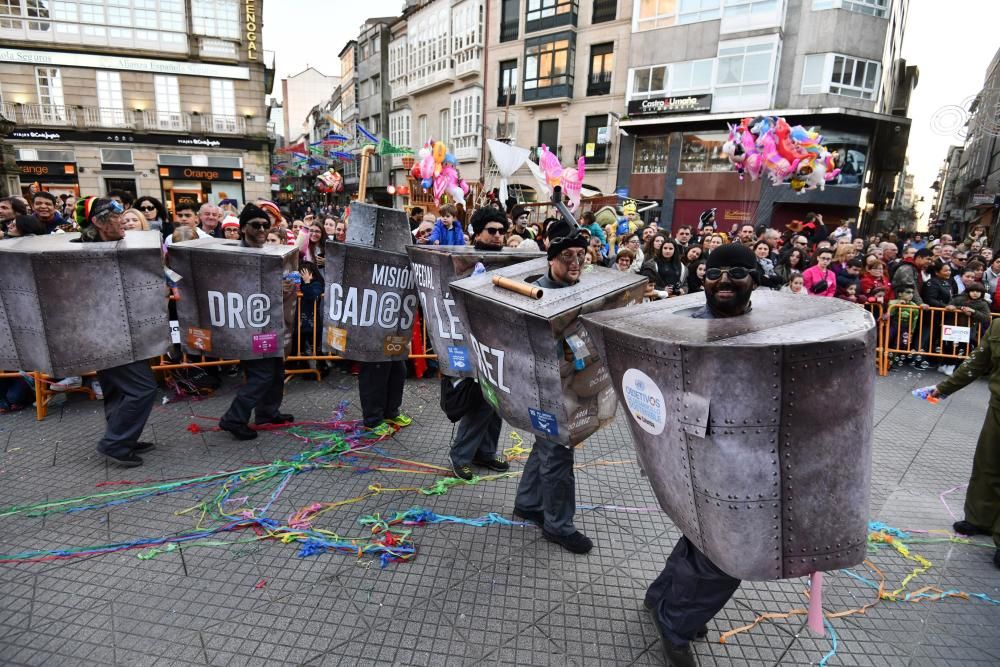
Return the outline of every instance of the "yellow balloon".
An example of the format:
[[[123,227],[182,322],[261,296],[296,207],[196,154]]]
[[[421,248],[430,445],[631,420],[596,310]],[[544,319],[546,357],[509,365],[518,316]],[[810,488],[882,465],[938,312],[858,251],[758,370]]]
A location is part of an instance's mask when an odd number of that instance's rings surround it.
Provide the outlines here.
[[[447,148],[444,142],[438,141],[434,143],[433,150],[433,160],[437,165],[441,165],[444,161],[447,154]],[[440,166],[437,171],[440,172]]]

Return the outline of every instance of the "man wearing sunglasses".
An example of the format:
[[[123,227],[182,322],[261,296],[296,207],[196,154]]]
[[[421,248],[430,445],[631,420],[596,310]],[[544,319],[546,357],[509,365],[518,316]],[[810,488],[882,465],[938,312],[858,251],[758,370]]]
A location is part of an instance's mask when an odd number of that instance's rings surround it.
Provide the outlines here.
[[[515,516],[531,521],[542,527],[545,539],[558,544],[572,553],[585,554],[592,549],[592,541],[576,529],[573,522],[575,511],[575,482],[573,470],[573,448],[536,435],[532,450],[526,463],[518,486],[513,512]],[[548,243],[547,252],[549,271],[534,283],[546,290],[569,287],[579,282],[589,239],[576,225],[560,219],[550,223],[546,232]]]
[[[257,438],[257,431],[249,427],[250,414],[255,411],[256,425],[291,423],[294,419],[293,415],[280,412],[284,385],[284,363],[282,357],[256,359],[240,359],[246,380],[239,389],[229,409],[220,420],[219,427],[230,433],[238,440],[251,440]],[[263,248],[272,223],[266,211],[253,204],[247,204],[239,216],[240,227],[243,233],[242,247]]]
[[[742,582],[721,570],[683,534],[675,546],[662,572],[647,590],[643,606],[652,611],[661,637],[667,664],[678,667],[694,667],[695,663],[689,644],[692,640],[706,636],[708,622],[722,609]],[[758,281],[756,258],[752,250],[739,242],[721,246],[712,252],[707,259],[704,286],[706,305],[691,313],[692,318],[713,319],[743,316],[751,311],[750,297]]]
[[[467,481],[474,478],[473,465],[498,472],[506,472],[509,468],[509,461],[497,455],[502,420],[475,384],[476,378],[459,378],[442,377],[444,398],[472,395],[474,401],[464,406],[464,414],[459,418],[457,433],[450,451],[452,468],[456,476]],[[508,223],[506,216],[501,210],[490,206],[476,210],[471,219],[475,249],[494,252],[503,250],[504,236]]]
[[[97,446],[97,452],[110,461],[122,467],[134,467],[142,465],[143,459],[138,455],[155,449],[154,443],[138,441],[154,405],[157,386],[148,360],[138,360],[127,364],[97,371],[97,376],[104,398],[105,415],[107,424],[104,436]],[[108,199],[91,197],[83,202],[80,222],[82,231],[79,242],[117,242],[125,238],[125,226],[121,216],[124,209],[119,202]],[[152,298],[163,299],[162,295],[153,294]]]

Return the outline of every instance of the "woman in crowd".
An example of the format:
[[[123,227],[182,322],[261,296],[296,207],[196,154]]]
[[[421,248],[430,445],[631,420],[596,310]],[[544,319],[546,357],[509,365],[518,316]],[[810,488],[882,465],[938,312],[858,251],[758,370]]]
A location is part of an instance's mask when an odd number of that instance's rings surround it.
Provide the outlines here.
[[[775,269],[775,273],[782,279],[783,284],[787,285],[791,280],[793,274],[801,274],[806,268],[808,264],[808,259],[804,251],[799,248],[794,248],[782,255],[778,265]]]
[[[690,294],[704,291],[704,278],[706,270],[706,259],[699,259],[687,265],[687,293]]]
[[[324,227],[315,221],[310,224],[308,231],[309,237],[301,257],[306,261],[313,262],[320,270],[325,264],[325,248],[327,240],[327,236]]]
[[[164,206],[159,200],[149,196],[142,196],[137,199],[132,208],[138,209],[145,218],[148,224],[150,229],[159,230],[164,237],[171,236],[173,229],[173,225],[170,221]]]
[[[895,298],[892,288],[891,283],[885,274],[885,268],[881,261],[875,255],[869,255],[865,261],[865,268],[861,277],[859,294],[867,299],[869,297],[873,297],[877,288],[883,290],[885,303]]]
[[[149,231],[151,228],[149,223],[145,216],[134,208],[132,208],[123,212],[121,216],[126,231]]]
[[[858,252],[852,243],[841,243],[835,247],[833,260],[830,267],[831,270],[838,275],[846,273],[848,262],[856,256]]]
[[[519,244],[524,240],[521,236],[515,234],[508,237],[506,243],[506,247],[514,249],[518,248]]]
[[[332,217],[326,217],[323,222],[323,228],[326,233],[327,237],[332,239],[336,239],[336,232],[337,220]]]
[[[643,257],[648,260],[657,256],[663,244],[665,238],[665,235],[658,233],[654,233],[643,243],[642,250]]]
[[[614,267],[617,271],[624,272],[630,272],[635,258],[634,252],[627,248],[624,248],[619,251],[615,259]]]
[[[266,238],[265,242],[265,246],[276,246],[285,245],[283,240],[283,236],[280,232],[276,231],[269,231]]]
[[[47,228],[34,215],[17,215],[8,225],[7,231],[5,237],[14,238],[26,236],[43,235],[47,234]]]
[[[757,260],[758,268],[758,277],[760,286],[772,289],[779,289],[783,283],[782,279],[775,272],[772,260],[769,258],[770,252],[770,245],[765,241],[761,240],[754,243],[753,250]]]
[[[702,258],[703,251],[701,247],[697,245],[692,245],[685,250],[682,260],[683,263],[690,268],[694,264]]]
[[[719,247],[725,244],[725,238],[720,234],[712,234],[707,241],[707,246],[704,253],[706,256]]]
[[[227,216],[224,220],[221,225],[224,238],[228,240],[241,240],[241,232],[238,219],[232,216]]]
[[[922,285],[921,292],[921,297],[928,306],[939,308],[946,308],[952,300],[951,281],[951,266],[940,258],[935,260],[931,267],[931,278]]]
[[[634,257],[631,269],[632,273],[639,273],[641,268],[646,259],[640,245],[640,237],[636,232],[625,236],[622,240],[621,248],[627,248],[633,253]]]
[[[653,258],[647,261],[641,266],[639,274],[648,278],[657,298],[666,298],[683,294],[687,279],[686,268],[681,262],[675,241],[671,239],[665,239],[658,254]]]

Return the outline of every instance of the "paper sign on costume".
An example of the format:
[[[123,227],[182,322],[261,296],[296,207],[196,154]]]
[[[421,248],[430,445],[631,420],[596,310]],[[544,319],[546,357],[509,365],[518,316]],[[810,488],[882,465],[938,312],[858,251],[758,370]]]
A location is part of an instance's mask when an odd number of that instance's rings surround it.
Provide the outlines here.
[[[325,269],[327,285],[323,308],[324,338],[326,350],[354,361],[374,362],[406,359],[409,353],[412,330],[418,311],[418,302],[411,269],[406,255],[357,245],[328,242]]]
[[[170,344],[170,330],[159,233],[134,231],[118,242],[81,243],[76,233],[24,237],[0,241],[0,368],[36,370],[58,377],[78,375],[155,357],[166,352]]]
[[[170,267],[181,276],[177,309],[185,350],[191,354],[206,354],[227,359],[251,359],[283,356],[290,346],[296,331],[297,284],[283,277],[297,268],[298,252],[293,246],[246,247],[235,241],[211,238],[203,238],[192,241],[173,244],[169,251]]]
[[[471,275],[476,271],[488,271],[543,256],[541,252],[509,251],[487,251],[468,246],[446,246],[410,245],[407,249],[426,326],[427,334],[433,348],[438,353],[439,367],[442,374],[450,377],[463,378],[476,376],[475,364],[471,363],[472,355],[467,325],[463,322],[449,285],[454,281]]]
[[[617,401],[604,360],[579,319],[579,314],[637,303],[641,300],[646,280],[638,275],[597,267],[582,273],[579,284],[559,289],[545,289],[541,298],[537,300],[494,286],[491,279],[497,275],[523,282],[532,282],[548,271],[548,261],[542,258],[498,269],[487,274],[473,276],[450,283],[459,309],[459,320],[469,324],[472,353],[483,393],[511,426],[566,445],[578,444],[614,419]]]

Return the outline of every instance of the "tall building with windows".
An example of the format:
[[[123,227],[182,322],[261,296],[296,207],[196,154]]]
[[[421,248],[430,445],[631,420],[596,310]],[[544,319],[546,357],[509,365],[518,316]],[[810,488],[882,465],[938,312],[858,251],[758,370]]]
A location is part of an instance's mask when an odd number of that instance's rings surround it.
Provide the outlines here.
[[[358,94],[358,69],[357,64],[358,42],[354,40],[349,40],[338,54],[341,74],[340,97],[341,116],[340,121],[348,127],[359,119]],[[341,166],[345,192],[356,192],[358,184],[358,165],[356,161],[346,161]]]
[[[483,85],[486,90],[488,135],[532,149],[532,159],[537,161],[538,147],[545,144],[565,166],[575,165],[580,156],[586,159],[585,194],[614,192],[619,149],[617,132],[612,130],[625,110],[626,72],[622,60],[627,58],[633,16],[633,0],[489,0],[490,18],[488,58]],[[520,170],[511,182],[524,200],[534,200],[536,186],[527,169]]]
[[[363,128],[376,137],[381,137],[388,125],[389,96],[388,69],[389,27],[396,17],[369,18],[363,25],[357,40],[357,94],[358,114],[357,121]],[[381,205],[392,205],[391,197],[388,193],[390,163],[388,158],[372,155],[369,159],[366,197]]]
[[[482,151],[483,83],[482,71],[483,61],[484,0],[425,0],[411,2],[392,26],[388,55],[389,93],[391,104],[388,116],[388,138],[394,145],[418,151],[429,139],[443,140],[455,157],[462,177],[470,184],[479,180]],[[394,187],[408,186],[407,177],[400,156],[392,157],[392,182]]]
[[[43,189],[59,194],[105,194],[113,189],[161,198],[171,210],[179,202],[236,200],[237,204],[270,195],[268,114],[264,96],[273,86],[273,58],[262,49],[260,16],[263,0],[43,0],[0,0],[0,103],[3,115],[16,122],[5,138],[16,150],[22,191],[36,181]]]
[[[908,0],[634,0],[627,71],[627,111],[619,126],[625,132],[618,169],[618,187],[629,196],[659,202],[661,220],[674,225],[697,224],[701,211],[714,207],[722,229],[745,222],[782,225],[811,211],[825,213],[827,222],[854,217],[869,227],[884,219],[892,203],[895,177],[903,166],[910,122],[906,116],[910,92],[917,82],[917,69],[899,58]],[[841,174],[823,190],[794,194],[787,185],[773,186],[765,181],[739,180],[722,151],[729,123],[757,114],[784,116],[791,123],[819,129],[829,150],[836,150]]]
[[[297,74],[281,79],[283,108],[285,112],[283,133],[285,137],[295,136],[307,130],[307,118],[314,107],[327,101],[340,83],[339,66],[337,75],[327,75],[310,66]]]

